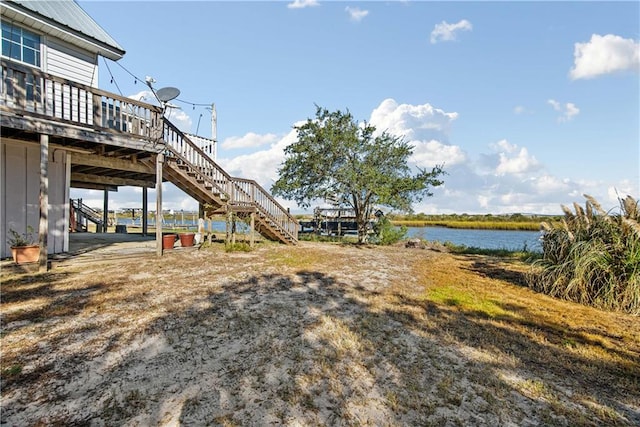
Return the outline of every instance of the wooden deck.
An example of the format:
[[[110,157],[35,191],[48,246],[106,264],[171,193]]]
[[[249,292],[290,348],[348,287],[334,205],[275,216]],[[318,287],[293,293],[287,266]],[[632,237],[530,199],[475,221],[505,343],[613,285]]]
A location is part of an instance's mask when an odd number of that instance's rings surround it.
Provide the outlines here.
[[[36,69],[1,59],[2,79],[0,83],[0,119],[3,138],[14,139],[26,144],[39,144],[40,134],[49,135],[49,148],[63,149],[71,154],[71,188],[115,190],[120,186],[156,188],[158,158],[163,159],[162,168],[163,181],[169,181],[207,208],[209,212],[229,214],[250,218],[254,228],[266,238],[289,244],[297,243],[298,223],[269,193],[253,180],[232,177],[211,159],[185,134],[164,117],[162,108],[53,76]]]

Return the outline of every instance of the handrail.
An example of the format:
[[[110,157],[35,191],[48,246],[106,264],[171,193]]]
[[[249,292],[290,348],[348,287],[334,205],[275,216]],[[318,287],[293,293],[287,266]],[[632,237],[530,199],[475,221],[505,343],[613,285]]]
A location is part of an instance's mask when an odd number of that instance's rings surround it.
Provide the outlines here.
[[[3,77],[0,81],[0,108],[7,111],[21,111],[52,120],[113,132],[120,132],[133,135],[137,138],[155,142],[159,142],[162,111],[160,107],[149,104],[55,76],[35,68],[9,61],[3,58],[0,62]]]
[[[218,192],[224,194],[230,204],[254,207],[265,220],[290,238],[297,240],[298,221],[255,181],[231,177],[191,140],[164,117],[162,108],[49,74],[38,69],[1,58],[0,63],[1,69],[0,92],[0,111],[28,113],[32,117],[39,117],[89,128],[95,130],[127,134],[136,138],[164,145],[167,153],[188,165]]]
[[[269,217],[270,221],[276,224],[288,233],[291,238],[297,239],[299,224],[297,220],[290,214],[288,210],[283,207],[261,186],[256,181],[242,178],[233,178],[235,185],[243,190],[238,194],[250,195],[247,201],[255,205],[262,214]]]
[[[95,223],[102,223],[103,221],[101,214],[96,211],[92,208],[82,202],[82,199],[70,199],[73,207],[77,212],[81,213],[87,217]]]
[[[167,150],[167,155],[180,160],[194,167],[199,179],[209,182],[212,186],[225,195],[230,204],[256,207],[257,211],[292,239],[297,240],[299,226],[297,220],[283,207],[262,187],[256,181],[232,177],[224,170],[172,123],[165,119],[163,135]]]

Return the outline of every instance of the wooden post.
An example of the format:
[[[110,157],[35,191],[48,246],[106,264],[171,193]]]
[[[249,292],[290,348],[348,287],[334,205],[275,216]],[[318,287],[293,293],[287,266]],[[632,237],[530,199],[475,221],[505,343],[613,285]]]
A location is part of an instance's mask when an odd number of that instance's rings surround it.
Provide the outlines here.
[[[236,216],[232,214],[231,217],[231,238],[232,238],[231,242],[234,247],[236,243],[236,231],[237,233],[236,224]]]
[[[65,203],[65,223],[69,227],[64,231],[63,248],[63,252],[69,252],[69,235],[70,231],[75,231],[76,224],[75,223],[75,215],[71,218],[71,213],[72,207],[70,199],[71,166],[71,154],[67,151],[65,162],[65,187],[64,191]]]
[[[204,243],[205,237],[205,232],[204,221],[206,221],[202,218],[198,218],[197,227],[197,231],[196,235],[197,243],[200,244]]]
[[[210,217],[207,218],[208,224],[208,238],[209,244],[212,244],[213,242],[213,233],[212,218]]]
[[[102,232],[107,234],[108,224],[108,197],[109,199],[108,193],[108,189],[106,186],[104,190],[103,207],[103,228]]]
[[[255,212],[251,212],[250,217],[250,228],[251,226],[250,233],[250,247],[254,248],[255,240]]]
[[[39,263],[39,272],[47,271],[48,265],[48,190],[48,172],[49,150],[49,135],[42,134],[40,137],[40,189],[39,200],[40,204],[39,221],[39,244],[40,248]]]
[[[225,242],[228,246],[231,242],[231,236],[232,232],[231,228],[232,226],[233,212],[227,207],[226,228],[226,235]]]
[[[164,157],[162,153],[158,153],[156,157],[156,253],[158,257],[161,257],[163,252],[162,225],[163,220],[162,207],[162,177]]]
[[[142,236],[146,236],[148,232],[148,206],[147,208],[148,202],[148,189],[147,187],[143,187],[142,192]]]

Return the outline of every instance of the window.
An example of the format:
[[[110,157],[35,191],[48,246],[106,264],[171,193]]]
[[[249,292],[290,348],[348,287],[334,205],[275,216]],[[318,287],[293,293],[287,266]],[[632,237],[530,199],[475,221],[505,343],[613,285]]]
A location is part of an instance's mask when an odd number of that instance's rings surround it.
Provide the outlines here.
[[[40,67],[40,36],[34,33],[20,27],[4,21],[2,21],[2,56],[8,57],[12,59]]]

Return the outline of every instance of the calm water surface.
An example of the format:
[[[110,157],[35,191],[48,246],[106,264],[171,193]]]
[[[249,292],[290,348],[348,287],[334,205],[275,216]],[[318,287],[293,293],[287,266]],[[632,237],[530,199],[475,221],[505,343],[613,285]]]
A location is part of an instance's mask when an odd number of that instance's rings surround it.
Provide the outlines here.
[[[407,238],[419,238],[431,241],[448,242],[458,245],[488,249],[522,250],[525,246],[530,251],[542,251],[540,240],[541,233],[537,231],[478,230],[445,228],[447,227],[408,227]],[[186,220],[166,221],[164,227],[181,226],[196,231],[198,221]],[[224,232],[226,228],[225,221],[213,221],[212,227],[214,232]],[[119,224],[140,226],[140,221],[134,221],[123,218],[118,218]],[[247,227],[242,223],[238,221],[238,231],[242,232]],[[149,225],[153,226],[154,222],[150,220]]]
[[[431,241],[448,242],[458,245],[464,245],[470,247],[476,247],[484,249],[496,249],[521,250],[525,247],[531,251],[541,251],[540,232],[536,231],[484,230],[458,229],[439,227],[408,227],[408,231],[407,236],[411,238],[420,238]]]

